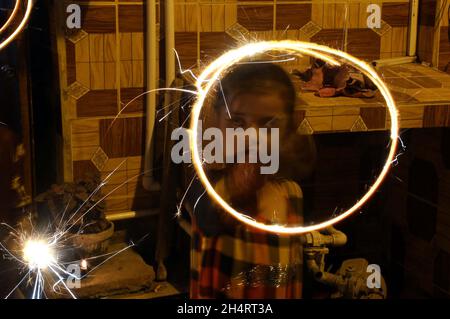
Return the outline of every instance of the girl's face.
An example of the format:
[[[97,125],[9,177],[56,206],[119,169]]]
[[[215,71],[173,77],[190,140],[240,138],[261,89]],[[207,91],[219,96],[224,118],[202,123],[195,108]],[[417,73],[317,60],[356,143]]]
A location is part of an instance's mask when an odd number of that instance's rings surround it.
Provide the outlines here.
[[[228,102],[228,111],[227,106],[223,105],[217,111],[216,115],[217,127],[222,131],[224,139],[223,154],[226,154],[227,144],[232,142],[234,145],[235,155],[245,151],[245,163],[236,163],[228,166],[231,170],[230,177],[235,180],[235,191],[237,187],[249,188],[238,191],[243,194],[256,190],[261,186],[266,176],[260,174],[260,165],[258,156],[258,163],[249,163],[250,148],[261,147],[261,134],[267,134],[264,140],[269,145],[265,146],[267,150],[272,150],[271,142],[272,138],[271,133],[271,129],[279,129],[279,136],[281,140],[284,137],[287,131],[288,116],[286,108],[286,103],[278,94],[272,93],[254,94],[256,93],[241,93]],[[244,130],[251,128],[255,129],[258,139],[256,145],[250,145],[247,140],[244,150],[238,150],[236,141],[227,141],[226,128],[236,129],[241,128]],[[260,134],[260,128],[265,128],[264,132]],[[275,141],[279,143],[282,141]]]
[[[262,134],[266,135],[265,141],[267,142],[267,150],[271,150],[271,133],[272,129],[279,129],[278,135],[280,139],[284,137],[287,131],[288,115],[286,111],[286,104],[278,94],[270,93],[259,94],[253,93],[241,93],[232,99],[228,105],[228,111],[226,105],[221,106],[217,113],[218,128],[222,131],[224,138],[224,154],[226,154],[226,145],[234,144],[235,148],[234,155],[245,151],[246,157],[246,162],[248,162],[249,147],[255,148],[259,148],[262,140],[261,137]],[[250,128],[255,129],[258,141],[250,146],[247,140],[244,150],[237,150],[237,145],[236,141],[227,141],[226,128],[234,129],[239,128],[246,130]],[[267,129],[260,132],[261,128]]]
[[[228,105],[228,111],[226,106],[224,104],[219,111],[219,128],[225,131],[226,128],[241,128],[245,129],[250,128],[254,128],[257,130],[260,128],[267,128],[270,134],[270,128],[280,128],[280,137],[285,133],[287,125],[287,115],[285,103],[278,94],[270,93],[257,94],[255,93],[241,93],[232,100]]]

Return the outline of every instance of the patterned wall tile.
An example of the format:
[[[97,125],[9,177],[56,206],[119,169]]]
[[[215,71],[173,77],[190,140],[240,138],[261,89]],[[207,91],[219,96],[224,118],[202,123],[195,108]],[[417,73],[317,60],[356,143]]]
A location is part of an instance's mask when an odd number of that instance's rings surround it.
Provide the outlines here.
[[[146,89],[142,88],[125,88],[121,89],[121,108],[127,107],[122,113],[139,113],[144,112],[144,107],[145,103],[146,95],[144,95],[138,98],[137,97],[143,93]]]
[[[383,3],[382,8],[382,19],[386,22],[393,27],[403,27],[408,25],[409,19],[409,14],[410,4],[403,2],[386,2],[388,3]]]
[[[175,2],[174,12],[175,28],[175,32],[185,32],[186,30],[186,6],[184,1],[182,2],[177,2],[179,1]]]
[[[88,6],[82,6],[82,14],[83,12],[82,21],[82,28],[88,33],[111,33],[115,32],[116,23],[115,6],[98,6],[90,5]]]
[[[95,165],[89,160],[83,160],[81,161],[74,161],[73,164],[73,177],[74,181],[86,180],[88,178],[92,178],[96,176],[99,176],[99,171]]]
[[[407,44],[407,28],[405,27],[393,27],[392,30],[392,45],[391,49],[392,53],[392,57],[403,56],[407,55],[406,54]]]
[[[189,68],[197,64],[197,32],[175,32],[175,46],[183,68]]]
[[[116,40],[116,36],[115,32],[110,34],[104,34],[104,45],[103,43],[104,51],[104,61],[107,62],[112,62],[116,61],[117,57],[116,58],[117,53],[117,49],[116,44],[117,46]]]
[[[244,27],[238,23],[235,23],[226,29],[226,33],[231,37],[238,43],[246,43],[251,36],[249,31]]]
[[[103,62],[104,60],[104,38],[103,34],[97,34],[93,33],[88,35],[89,39],[89,61],[92,62]]]
[[[419,25],[423,26],[427,26],[434,27],[435,23],[436,13],[436,9],[437,1],[435,0],[422,0],[420,1],[419,2]]]
[[[450,105],[442,105],[440,106],[426,106],[424,110],[423,127],[443,127],[441,126],[450,127]]]
[[[341,49],[343,47],[344,43],[344,36],[342,30],[330,29],[323,29],[318,32],[318,33],[311,37],[311,41],[314,42],[332,47]]]
[[[304,26],[300,28],[300,32],[303,36],[303,37],[307,39],[311,38],[315,35],[322,29],[319,25],[312,21],[307,22]]]
[[[72,41],[66,40],[66,65],[67,71],[66,69],[67,75],[67,81],[68,85],[69,85],[76,81],[76,77],[75,58],[75,45]]]
[[[198,6],[195,4],[186,4],[185,7],[185,30],[183,31],[190,32],[197,32],[199,28],[199,24],[200,14]]]
[[[373,31],[377,33],[379,36],[383,36],[392,29],[390,25],[383,20],[381,20],[381,27],[379,28],[374,28]]]
[[[199,6],[200,18],[200,31],[203,32],[211,32],[212,20],[212,6],[209,4],[202,4]]]
[[[239,24],[243,26],[250,31],[256,31],[273,30],[273,13],[274,15],[273,5],[238,5],[237,10],[237,19]]]
[[[360,115],[365,124],[368,129],[383,129],[385,128],[386,120],[386,115],[387,109],[384,107],[368,107],[366,108],[364,107],[360,109]]]
[[[89,89],[78,82],[73,82],[67,89],[67,93],[72,97],[77,100],[81,98],[90,91],[89,90]]]
[[[379,59],[380,55],[380,39],[379,35],[370,29],[349,29],[347,37],[347,52],[360,58],[368,61],[373,60]]]
[[[336,4],[331,2],[325,1],[323,1],[322,18],[322,27],[325,29],[335,29],[336,27]]]
[[[82,29],[75,32],[72,32],[65,37],[74,44],[83,39],[87,36],[88,36],[88,33]]]
[[[314,130],[311,125],[308,119],[304,118],[300,124],[297,129],[297,133],[301,135],[312,135],[314,132]]]
[[[351,28],[358,28],[359,26],[360,7],[359,3],[349,3],[348,6],[348,27]]]
[[[109,119],[100,120],[100,145],[109,158],[113,158],[133,156],[137,156],[142,155],[143,145],[143,136],[144,118],[140,117],[134,117],[130,118],[118,118],[113,122]]]
[[[362,119],[360,115],[353,124],[350,129],[351,132],[355,132],[368,131],[368,129],[363,119]]]
[[[144,5],[119,5],[119,32],[144,32],[145,28],[145,13],[146,11]],[[156,21],[157,24],[159,21]]]
[[[77,62],[76,65],[76,81],[88,89],[91,89],[91,63],[87,62]]]
[[[145,59],[144,54],[144,33],[142,32],[134,32],[131,34],[132,48],[132,60],[143,60]]]
[[[439,53],[439,69],[444,71],[444,70],[448,71],[450,68],[448,65],[450,62],[450,49],[449,32],[449,28],[450,27],[446,26],[440,28],[440,32]]]
[[[80,98],[77,102],[77,117],[108,116],[116,115],[118,110],[117,105],[117,90],[100,90],[98,91],[90,91]]]
[[[202,62],[206,62],[216,58],[220,55],[232,48],[236,47],[236,41],[225,32],[201,32],[200,35],[200,58]]]
[[[311,4],[278,4],[276,7],[276,30],[295,29],[300,29],[311,20]]]
[[[349,22],[349,8],[347,4],[337,3],[336,3],[334,11],[335,16],[334,27],[337,29],[344,29]]]
[[[225,14],[225,5],[223,4],[215,4],[213,5],[212,6],[212,11],[211,16],[212,20],[211,31],[214,32],[222,32],[224,31],[226,27]]]
[[[102,171],[109,158],[108,157],[101,147],[98,147],[95,152],[92,156],[91,160],[92,164],[96,167],[98,171]]]
[[[75,43],[75,54],[76,62],[90,62],[90,50],[89,45],[90,47],[89,37],[87,33],[86,36],[81,39]]]
[[[433,42],[428,39],[434,38],[433,37],[434,31],[434,27],[432,26],[427,26],[419,25],[418,30],[417,50],[417,54],[420,60],[428,63],[432,63],[433,57]]]

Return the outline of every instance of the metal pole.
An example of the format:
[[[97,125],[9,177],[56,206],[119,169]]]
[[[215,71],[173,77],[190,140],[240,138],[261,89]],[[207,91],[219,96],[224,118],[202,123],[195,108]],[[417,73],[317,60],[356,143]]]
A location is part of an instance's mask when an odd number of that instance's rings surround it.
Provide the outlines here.
[[[156,77],[157,73],[157,54],[158,40],[156,24],[156,0],[148,0],[146,8],[147,21],[146,30],[147,35],[146,48],[146,91],[156,90],[158,81]],[[152,190],[159,187],[153,180],[153,142],[152,144],[156,114],[156,92],[153,91],[146,95],[146,135],[144,163],[143,187],[148,190]]]

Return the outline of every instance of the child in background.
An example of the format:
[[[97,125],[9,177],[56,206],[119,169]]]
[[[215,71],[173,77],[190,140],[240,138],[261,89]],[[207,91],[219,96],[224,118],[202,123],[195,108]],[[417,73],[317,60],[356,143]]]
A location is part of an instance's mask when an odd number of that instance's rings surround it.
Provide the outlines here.
[[[198,182],[192,189],[189,200],[194,209],[192,218],[193,230],[193,240],[191,256],[191,289],[190,293],[192,298],[302,298],[303,258],[299,236],[276,235],[258,230],[239,222],[225,212],[206,195],[200,196],[204,191]],[[296,91],[289,76],[280,66],[269,63],[239,64],[221,80],[222,93],[219,89],[212,104],[210,125],[220,128],[225,135],[225,128],[267,128],[278,128],[280,133],[280,144],[287,144],[288,137],[295,134],[293,116],[296,100]],[[302,213],[303,203],[302,190],[296,182],[273,175],[260,175],[260,163],[237,163],[226,165],[220,169],[207,169],[207,173],[216,191],[233,207],[260,222],[270,224],[301,225],[303,221]]]

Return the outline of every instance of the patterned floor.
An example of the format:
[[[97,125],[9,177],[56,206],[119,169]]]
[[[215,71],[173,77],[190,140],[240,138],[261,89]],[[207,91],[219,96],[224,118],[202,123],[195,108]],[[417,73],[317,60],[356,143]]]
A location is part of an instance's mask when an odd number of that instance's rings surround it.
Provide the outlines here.
[[[399,111],[401,128],[439,127],[450,126],[450,75],[432,68],[413,63],[382,67],[378,71],[388,85],[395,100]],[[385,106],[383,98],[379,94],[373,98],[366,99],[342,97],[322,98],[316,96],[310,92],[301,92],[297,108],[296,115],[299,125],[298,131],[303,134],[308,134],[324,132],[353,131],[381,130],[388,129],[390,124],[389,115]]]

